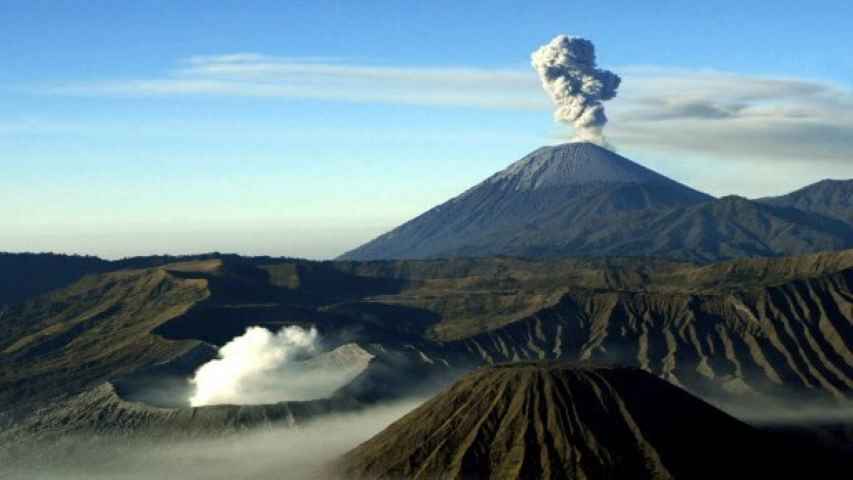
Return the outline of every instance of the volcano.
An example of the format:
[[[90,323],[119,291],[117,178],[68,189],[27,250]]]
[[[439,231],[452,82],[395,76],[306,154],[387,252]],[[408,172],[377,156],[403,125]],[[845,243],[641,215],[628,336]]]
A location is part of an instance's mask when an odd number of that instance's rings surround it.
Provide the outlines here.
[[[658,210],[698,204],[713,199],[707,195],[673,181],[611,151],[591,143],[570,143],[562,145],[540,148],[460,195],[364,245],[344,255],[343,259],[364,260],[386,258],[421,258],[445,256],[481,256],[497,254],[515,254],[525,256],[538,256],[576,250],[581,237],[622,215],[644,210]]]
[[[741,257],[794,255],[853,247],[853,226],[831,217],[765,202],[746,200],[734,203],[730,197],[719,200],[666,177],[598,145],[580,142],[540,148],[463,193],[340,257],[346,260],[408,259],[505,255],[524,257],[591,256],[653,256],[700,262],[710,262]]]
[[[766,433],[750,427],[679,388],[639,369],[616,367],[592,367],[558,363],[516,363],[477,370],[345,455],[336,466],[342,478],[379,479],[407,478],[548,479],[590,479],[751,478],[754,474],[780,471],[780,458],[769,461],[771,453],[784,456],[787,449]]]

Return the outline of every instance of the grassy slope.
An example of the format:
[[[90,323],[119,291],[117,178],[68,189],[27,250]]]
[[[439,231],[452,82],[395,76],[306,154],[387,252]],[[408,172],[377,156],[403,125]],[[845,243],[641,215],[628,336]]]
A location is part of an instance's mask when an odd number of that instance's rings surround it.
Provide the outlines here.
[[[166,340],[150,333],[158,326],[182,314],[209,295],[206,280],[178,278],[164,269],[131,270],[86,277],[68,287],[5,311],[0,343],[0,405],[18,398],[44,398],[64,391],[81,389],[104,380],[105,376],[115,376],[176,357],[194,347],[199,342]]]

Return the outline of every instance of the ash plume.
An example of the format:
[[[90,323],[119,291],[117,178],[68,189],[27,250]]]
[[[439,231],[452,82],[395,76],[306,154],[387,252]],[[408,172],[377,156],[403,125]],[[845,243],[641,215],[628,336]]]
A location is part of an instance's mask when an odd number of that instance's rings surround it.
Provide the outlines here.
[[[613,72],[597,68],[594,45],[589,40],[560,34],[547,44],[542,46],[531,55],[532,63],[540,77],[543,87],[550,96],[556,107],[554,114],[555,120],[573,125],[575,129],[576,140],[591,141],[599,144],[604,143],[602,130],[607,121],[602,102],[614,98],[621,81],[620,77]]]

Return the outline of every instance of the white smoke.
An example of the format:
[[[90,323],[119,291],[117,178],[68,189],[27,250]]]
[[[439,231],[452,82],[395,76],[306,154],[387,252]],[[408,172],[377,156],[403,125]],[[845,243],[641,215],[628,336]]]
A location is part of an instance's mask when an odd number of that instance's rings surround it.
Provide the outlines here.
[[[246,404],[269,403],[288,400],[304,400],[306,395],[305,380],[288,369],[295,361],[315,353],[318,349],[318,331],[313,327],[307,330],[297,326],[288,326],[274,334],[262,327],[249,327],[243,335],[235,338],[219,349],[219,358],[207,362],[198,369],[191,381],[195,388],[194,394],[190,399],[190,405],[195,406],[218,404]],[[306,396],[321,395],[338,387],[337,382],[326,382],[327,379],[315,378],[309,380],[312,385],[324,383]],[[326,383],[333,383],[329,388],[323,388]]]
[[[531,55],[532,63],[540,77],[543,87],[550,96],[556,107],[554,114],[555,120],[574,125],[577,140],[590,141],[597,143],[604,143],[602,130],[607,121],[602,102],[614,98],[621,81],[620,77],[612,72],[596,68],[594,45],[588,40],[582,38],[560,35],[538,49]]]

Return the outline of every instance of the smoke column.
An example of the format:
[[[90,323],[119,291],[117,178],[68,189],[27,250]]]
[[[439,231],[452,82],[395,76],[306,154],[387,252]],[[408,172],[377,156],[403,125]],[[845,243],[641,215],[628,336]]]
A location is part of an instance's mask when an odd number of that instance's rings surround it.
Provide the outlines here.
[[[235,338],[219,349],[219,358],[206,363],[197,370],[191,382],[195,387],[195,393],[190,399],[190,405],[195,406],[229,403],[241,404],[254,403],[269,392],[277,392],[282,390],[280,385],[270,384],[277,378],[282,377],[278,373],[294,360],[317,351],[318,337],[317,329],[306,330],[296,325],[284,328],[275,334],[261,327],[249,327],[244,335]],[[277,402],[288,398],[268,399]]]
[[[538,49],[531,55],[532,65],[536,70],[541,80],[543,87],[550,96],[556,107],[554,114],[555,120],[573,125],[576,131],[576,140],[592,141],[598,143],[604,143],[602,130],[607,121],[602,102],[614,98],[621,81],[620,77],[612,72],[597,68],[594,45],[588,40],[582,38],[560,35]]]

